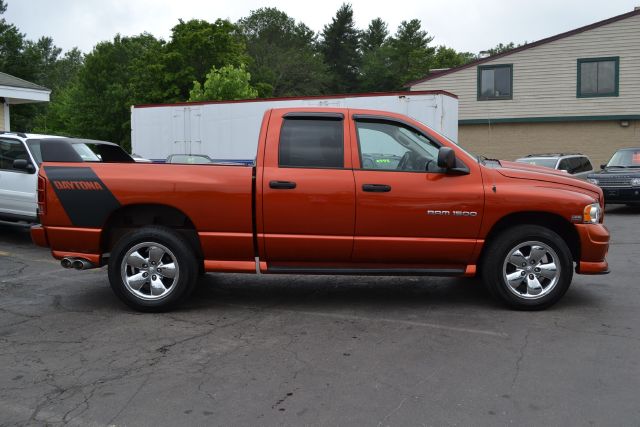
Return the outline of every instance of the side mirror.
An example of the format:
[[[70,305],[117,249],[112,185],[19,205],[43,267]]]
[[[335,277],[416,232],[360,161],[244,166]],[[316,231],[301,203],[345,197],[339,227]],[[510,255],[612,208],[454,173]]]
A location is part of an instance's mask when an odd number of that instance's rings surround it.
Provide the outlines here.
[[[31,174],[35,172],[35,169],[33,165],[25,159],[15,159],[13,163],[13,168],[19,170],[23,170]]]
[[[448,147],[440,147],[438,153],[437,162],[437,166],[446,170],[450,170],[455,168],[456,164],[456,158],[455,151]]]
[[[607,165],[605,164],[601,164],[600,167],[603,171],[605,169]]]

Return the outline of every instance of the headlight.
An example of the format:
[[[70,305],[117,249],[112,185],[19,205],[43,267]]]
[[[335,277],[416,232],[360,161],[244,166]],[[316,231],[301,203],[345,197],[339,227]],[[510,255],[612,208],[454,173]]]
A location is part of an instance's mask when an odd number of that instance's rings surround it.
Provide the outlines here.
[[[587,178],[587,180],[590,184],[591,183],[595,185],[598,185],[599,183],[598,179],[592,178]]]
[[[601,209],[598,203],[593,203],[593,204],[585,206],[583,213],[583,223],[593,223],[595,224],[599,222],[601,215]]]
[[[630,181],[631,186],[637,187],[640,186],[640,178],[632,178]]]

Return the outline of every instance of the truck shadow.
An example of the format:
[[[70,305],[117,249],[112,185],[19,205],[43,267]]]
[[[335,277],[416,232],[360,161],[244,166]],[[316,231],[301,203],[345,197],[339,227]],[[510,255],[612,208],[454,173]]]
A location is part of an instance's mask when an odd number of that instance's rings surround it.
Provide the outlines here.
[[[369,307],[384,310],[405,307],[435,308],[494,309],[501,309],[505,307],[492,298],[479,279],[430,277],[318,276],[255,276],[228,274],[207,274],[201,281],[191,297],[179,310],[184,311],[197,310],[218,305],[233,305],[258,308],[276,305],[280,308],[302,309],[316,307],[346,308],[351,307],[365,308]],[[598,302],[597,297],[581,288],[573,287],[554,308],[571,307],[597,306]]]

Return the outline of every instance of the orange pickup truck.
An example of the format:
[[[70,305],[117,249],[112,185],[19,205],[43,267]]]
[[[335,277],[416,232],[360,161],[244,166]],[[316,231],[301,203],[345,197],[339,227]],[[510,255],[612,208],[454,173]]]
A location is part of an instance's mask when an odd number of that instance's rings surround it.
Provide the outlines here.
[[[91,162],[60,148],[45,150],[44,141],[38,191],[40,226],[32,227],[32,238],[38,245],[49,246],[65,268],[87,269],[107,265],[110,284],[117,296],[133,308],[145,311],[168,310],[189,295],[203,272],[233,272],[267,274],[434,275],[469,276],[481,275],[491,293],[514,309],[542,309],[558,301],[568,289],[574,274],[607,274],[608,231],[603,224],[603,192],[597,186],[545,168],[477,157],[420,123],[405,116],[381,111],[328,108],[271,109],[264,114],[255,166],[212,164],[196,165],[131,163],[119,155],[102,155],[100,162]]]

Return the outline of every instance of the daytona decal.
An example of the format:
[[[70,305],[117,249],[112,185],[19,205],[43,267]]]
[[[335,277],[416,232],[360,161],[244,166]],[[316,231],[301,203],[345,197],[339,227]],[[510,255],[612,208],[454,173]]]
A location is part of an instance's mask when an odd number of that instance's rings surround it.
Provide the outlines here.
[[[73,225],[80,227],[102,227],[110,214],[121,205],[111,192],[90,167],[79,167],[45,166],[44,170],[56,194]]]

